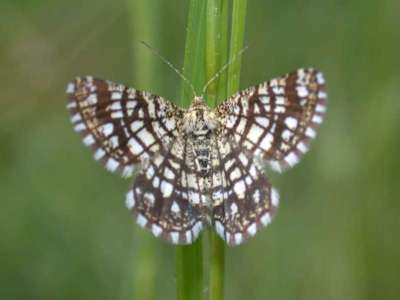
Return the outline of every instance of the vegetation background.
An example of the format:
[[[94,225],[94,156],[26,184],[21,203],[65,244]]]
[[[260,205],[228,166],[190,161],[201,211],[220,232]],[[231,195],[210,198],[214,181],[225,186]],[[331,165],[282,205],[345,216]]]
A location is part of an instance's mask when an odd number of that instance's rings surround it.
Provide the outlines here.
[[[0,5],[0,210],[0,299],[175,299],[175,252],[173,247],[145,233],[135,225],[124,205],[124,196],[131,183],[107,172],[93,160],[72,129],[65,106],[65,86],[74,76],[90,74],[123,83],[174,99],[178,99],[180,79],[156,57],[137,42],[144,39],[177,66],[182,65],[188,1],[135,1],[119,0],[21,1],[1,0]],[[311,150],[300,165],[282,175],[268,173],[281,195],[280,210],[275,222],[246,244],[226,251],[226,299],[398,299],[400,270],[400,158],[400,59],[400,2],[395,0],[367,1],[289,1],[272,0],[268,1],[248,1],[246,40],[250,48],[243,56],[241,88],[247,87],[303,66],[315,66],[326,74],[329,92],[329,108],[327,117]]]

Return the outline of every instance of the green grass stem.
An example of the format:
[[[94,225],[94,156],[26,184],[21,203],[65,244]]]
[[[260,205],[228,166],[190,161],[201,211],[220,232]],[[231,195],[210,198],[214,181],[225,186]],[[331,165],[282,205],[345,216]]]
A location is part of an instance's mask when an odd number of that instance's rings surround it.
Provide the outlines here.
[[[190,0],[189,9],[185,47],[183,71],[184,76],[190,81],[192,82],[197,94],[200,94],[202,88],[205,82],[205,37],[205,25],[206,5],[206,1]],[[193,94],[189,86],[184,81],[182,84],[180,104],[185,107],[189,106],[193,98]]]
[[[229,59],[232,63],[228,66],[228,84],[227,91],[228,97],[237,91],[238,91],[240,82],[240,77],[241,61],[240,57],[235,56],[243,49],[244,45],[245,23],[246,16],[247,0],[233,0],[232,17],[231,37],[230,42],[230,52]]]
[[[227,61],[228,55],[228,28],[229,24],[228,5],[228,0],[207,0],[207,13],[206,30],[207,34],[206,53],[206,68],[207,80],[210,80],[216,73],[220,71],[223,66]],[[211,228],[209,234],[209,285],[209,300],[222,300],[224,296],[224,267],[225,249],[224,241],[217,236],[213,228]],[[227,79],[226,72],[223,72],[209,85],[206,93],[208,105],[214,107],[221,101],[226,98],[227,86]]]
[[[228,7],[228,1],[222,0],[208,0],[207,15],[207,33],[206,58],[207,66],[206,68],[207,80],[220,71],[229,58],[230,64],[228,67],[228,72],[223,72],[207,90],[208,102],[209,106],[216,106],[228,96],[237,91],[239,86],[241,59],[236,56],[243,47],[243,42],[245,29],[246,1],[238,0],[233,1],[230,45],[228,45],[228,28],[229,24]],[[210,261],[209,276],[209,300],[222,300],[224,297],[224,276],[225,254],[225,245],[212,228],[209,237],[209,257]]]
[[[228,12],[229,4],[228,0],[214,0],[200,1],[192,0],[190,4],[185,51],[184,74],[193,84],[195,89],[199,95],[205,82],[217,74],[228,60],[232,61],[226,72],[222,72],[208,87],[205,95],[209,106],[214,107],[220,102],[239,88],[240,58],[236,56],[243,46],[244,31],[246,11],[246,1],[233,1],[232,12],[232,24],[230,41],[228,40],[229,24],[229,17]],[[202,242],[200,238],[193,246],[177,247],[177,286],[178,300],[203,299],[203,265]],[[211,230],[209,236],[209,257],[210,261],[209,276],[209,300],[222,300],[224,296],[225,243]],[[182,106],[189,106],[193,95],[186,83],[183,83],[181,102]]]
[[[226,72],[222,72],[207,88],[206,95],[208,105],[214,107],[239,88],[240,58],[236,56],[243,46],[244,31],[246,11],[246,1],[233,1],[232,14],[232,24],[230,42],[228,38],[229,20],[228,10],[229,6],[229,0],[207,0],[203,1],[191,0],[190,5],[186,40],[184,64],[184,74],[193,84],[197,94],[200,94],[204,83],[217,74],[228,60],[232,61]],[[177,286],[178,300],[203,299],[203,265],[202,242],[200,238],[193,246],[177,246]],[[211,229],[209,236],[209,295],[208,300],[222,300],[224,296],[224,270],[225,244]],[[181,102],[182,106],[189,106],[193,95],[186,83],[183,83]]]
[[[189,11],[185,49],[183,74],[193,85],[198,94],[199,94],[205,81],[205,25],[206,1],[191,0],[189,6]],[[204,284],[203,277],[203,265],[202,240],[200,236],[194,244],[187,246],[177,246],[176,255],[177,296],[177,300],[198,300],[203,299]],[[193,99],[193,94],[188,84],[182,81],[182,86],[180,104],[184,107],[188,107]]]

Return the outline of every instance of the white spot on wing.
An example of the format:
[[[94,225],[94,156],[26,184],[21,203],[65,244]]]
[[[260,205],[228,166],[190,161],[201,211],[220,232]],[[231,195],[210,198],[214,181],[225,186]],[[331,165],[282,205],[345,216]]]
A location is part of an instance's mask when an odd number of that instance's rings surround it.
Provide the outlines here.
[[[74,130],[78,132],[82,131],[86,129],[86,127],[84,123],[77,123],[79,124],[75,125]]]
[[[111,109],[114,110],[120,110],[122,109],[121,104],[121,102],[117,101],[119,102],[113,102],[111,105]]]
[[[225,170],[228,170],[234,163],[235,162],[234,159],[232,159],[228,161],[225,163]]]
[[[155,140],[153,136],[147,129],[144,128],[138,132],[137,135],[146,146],[147,147],[155,142]]]
[[[248,159],[245,154],[241,152],[239,155],[239,159],[245,167],[246,165],[247,167],[248,161]]]
[[[227,231],[225,235],[226,235],[225,241],[226,240],[227,242],[230,241],[231,234],[228,232]]]
[[[236,233],[234,236],[236,246],[237,245],[238,245],[242,242],[243,238],[243,235],[240,233]]]
[[[171,180],[175,178],[175,174],[173,172],[169,167],[165,167],[164,174],[164,175],[167,179],[171,179]]]
[[[268,93],[267,89],[265,85],[261,85],[258,90],[258,94],[268,94]],[[261,96],[263,97],[259,97],[262,98],[268,98],[265,96]]]
[[[139,226],[144,227],[146,226],[144,225],[146,225],[148,221],[143,215],[139,214],[138,215],[136,221]]]
[[[147,179],[151,179],[154,176],[155,172],[153,165],[149,165],[145,170]]]
[[[166,128],[167,128],[168,131],[173,131],[175,129],[176,125],[175,121],[173,119],[169,118],[170,119],[165,119],[165,123],[164,123]]]
[[[155,176],[152,183],[154,188],[158,188],[160,183],[160,179],[156,176]]]
[[[128,146],[130,150],[134,155],[138,155],[139,154],[143,151],[143,147],[139,144],[135,138],[130,138],[128,142]]]
[[[255,124],[254,123],[251,127],[249,132],[247,136],[252,142],[256,144],[259,140],[261,136],[264,132],[263,128]]]
[[[171,232],[170,235],[172,243],[177,244],[178,244],[179,240],[179,233],[177,232]]]
[[[326,106],[321,104],[317,104],[315,110],[317,112],[322,113],[326,112]]]
[[[188,243],[192,243],[192,234],[191,230],[187,230],[189,231],[186,231],[185,238],[186,236],[186,242]]]
[[[285,98],[281,96],[276,96],[276,98],[275,105],[279,105],[281,106],[285,104]]]
[[[119,144],[119,140],[117,135],[113,135],[115,136],[112,136],[109,140],[110,147],[113,149],[118,148]]]
[[[70,83],[67,85],[66,92],[66,93],[71,94],[73,94],[75,90],[75,85],[74,83]]]
[[[155,224],[153,224],[152,227],[152,232],[154,235],[154,236],[158,237],[162,232],[162,228],[159,226]]]
[[[251,176],[252,176],[253,179],[256,179],[257,177],[257,172],[256,168],[254,164],[251,164],[249,171]]]
[[[249,185],[252,183],[252,180],[250,176],[247,176],[245,179],[246,184]]]
[[[190,201],[194,204],[199,204],[200,202],[200,195],[196,192],[190,192]]]
[[[93,105],[97,103],[98,99],[97,100],[97,95],[95,94],[90,94],[87,98],[86,100],[89,105]]]
[[[267,105],[269,107],[268,103],[269,105],[270,103],[270,98],[267,96],[262,96],[261,95],[260,100],[262,103],[263,105],[264,103],[264,109],[266,109],[268,113],[269,109],[266,108]]]
[[[217,233],[221,238],[225,239],[225,232],[224,227],[220,221],[216,221],[215,224]]]
[[[285,129],[282,133],[282,136],[283,140],[288,141],[289,141],[290,137],[291,138],[293,134],[290,130]]]
[[[246,124],[247,123],[245,119],[246,118],[241,118],[239,123],[236,128],[236,132],[240,133],[238,134],[243,134],[244,130],[245,130]]]
[[[253,195],[253,198],[255,203],[259,203],[260,199],[260,193],[258,189],[257,189]]]
[[[89,146],[95,143],[95,139],[94,139],[93,135],[89,134],[83,139],[83,143],[87,146]]]
[[[152,207],[155,203],[155,197],[152,193],[148,192],[146,192],[145,194],[144,192],[144,197],[147,202],[148,200],[148,202]]]
[[[161,184],[161,191],[164,197],[168,197],[172,194],[173,188],[172,184],[171,184],[168,182],[164,180],[163,180]]]
[[[297,127],[298,121],[293,117],[288,117],[285,119],[285,123],[288,128],[292,130],[293,130]]]
[[[110,171],[113,172],[118,168],[119,164],[120,163],[113,158],[109,158],[106,164],[106,168]]]
[[[262,126],[265,128],[267,128],[268,127],[270,122],[269,122],[268,118],[264,117],[256,117],[256,122],[257,122]]]
[[[123,112],[121,111],[113,111],[115,112],[111,112],[111,118],[114,119],[118,119],[123,118]]]
[[[257,227],[255,223],[253,223],[247,228],[247,233],[248,231],[249,235],[253,236],[255,235],[257,231]]]
[[[316,131],[312,128],[307,128],[305,132],[305,135],[311,138],[315,138],[316,136]]]
[[[308,151],[308,148],[305,143],[301,142],[299,142],[297,146],[297,148],[300,152],[305,153]]]
[[[120,100],[122,97],[122,92],[112,92],[111,96],[111,100]]]
[[[272,144],[273,140],[273,136],[269,133],[267,134],[266,134],[262,140],[259,145],[260,145],[260,148],[266,151],[268,151],[270,148]]]
[[[306,87],[304,86],[298,86],[296,87],[298,96],[302,98],[308,96],[308,91]]]
[[[192,229],[193,233],[193,235],[196,239],[197,237],[200,233],[202,229],[202,227],[203,227],[201,222],[197,222],[193,227]]]
[[[318,94],[318,98],[323,99],[327,98],[327,93],[323,91],[319,91]]]
[[[236,167],[230,174],[230,178],[232,182],[233,181],[236,179],[240,178],[241,174],[240,170],[238,170],[240,169]]]
[[[279,195],[278,191],[274,188],[271,188],[271,201],[273,206],[277,207],[279,204]]]
[[[158,168],[164,160],[164,159],[161,155],[157,155],[153,160],[154,163]]]
[[[236,182],[234,186],[234,190],[238,197],[239,198],[244,198],[246,189],[245,186],[245,184],[243,180],[239,180],[241,181]]]
[[[269,163],[272,169],[278,172],[282,172],[282,168],[281,164],[277,161],[270,161]]]
[[[317,83],[321,85],[324,84],[325,84],[325,80],[323,74],[320,72],[319,71],[316,75]]]
[[[144,113],[143,109],[139,109],[138,112],[138,117],[141,119],[145,118],[144,117]]]
[[[77,105],[75,101],[71,101],[69,102],[68,102],[66,106],[68,109],[75,108]]]
[[[112,134],[114,129],[114,125],[111,123],[107,123],[102,125],[99,127],[99,129],[106,137]]]
[[[238,208],[237,204],[233,202],[230,207],[231,213],[234,215],[238,212]]]
[[[77,113],[71,117],[71,122],[74,123],[78,122],[82,120],[80,113]]]
[[[291,166],[293,166],[299,162],[299,157],[293,152],[289,153],[285,158],[285,161]]]
[[[100,148],[98,149],[97,149],[94,155],[94,159],[97,160],[99,160],[106,154],[104,150]]]
[[[312,119],[313,122],[319,124],[321,124],[323,120],[323,119],[322,117],[318,115],[314,115]]]
[[[171,211],[176,214],[178,214],[180,212],[180,208],[178,204],[177,205],[176,201],[173,201],[172,205],[171,206]]]
[[[271,223],[271,217],[269,213],[265,213],[261,218],[260,220],[263,225],[265,226]]]
[[[149,101],[148,104],[148,112],[150,116],[150,117],[154,117],[156,116],[155,107],[154,103],[151,101]]]
[[[135,205],[135,202],[134,195],[133,191],[129,191],[126,196],[126,199],[125,204],[128,209],[132,209]]]
[[[136,106],[137,105],[137,101],[130,101],[126,102],[126,108],[129,109],[134,109]]]
[[[134,166],[125,166],[122,172],[122,176],[124,177],[128,177],[131,176],[134,170]]]

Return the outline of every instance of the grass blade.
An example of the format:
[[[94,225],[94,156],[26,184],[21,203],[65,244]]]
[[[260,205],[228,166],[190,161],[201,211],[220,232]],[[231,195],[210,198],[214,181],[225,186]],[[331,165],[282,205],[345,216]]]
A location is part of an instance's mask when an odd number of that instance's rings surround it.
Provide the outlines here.
[[[239,89],[239,85],[240,71],[241,61],[240,57],[236,57],[237,53],[242,49],[245,29],[245,24],[246,8],[247,2],[244,0],[234,0],[232,10],[232,23],[230,44],[228,49],[228,32],[229,17],[227,13],[228,5],[228,1],[220,0],[209,0],[207,10],[207,49],[206,53],[207,71],[207,80],[220,71],[227,61],[228,53],[229,48],[229,63],[227,75],[223,72],[208,89],[208,101],[209,105],[214,106]],[[222,300],[224,296],[224,275],[225,253],[225,244],[217,235],[212,229],[210,235],[210,265],[209,288],[209,300]]]
[[[186,78],[191,81],[196,91],[200,91],[205,82],[205,70],[204,72],[205,58],[204,52],[205,46],[205,25],[206,1],[190,0],[187,32],[184,59],[184,66],[183,73]],[[177,299],[182,300],[199,300],[203,298],[203,266],[202,243],[201,235],[194,244],[189,246],[177,246],[176,255],[177,294]],[[189,106],[193,98],[193,94],[189,86],[183,81],[180,100],[183,107]]]
[[[237,57],[235,60],[235,56],[242,50],[244,42],[245,26],[246,11],[247,5],[247,0],[233,0],[232,17],[232,25],[230,45],[230,55],[229,60],[233,62],[228,66],[228,83],[227,92],[229,96],[236,92],[239,88],[240,79],[241,59]]]

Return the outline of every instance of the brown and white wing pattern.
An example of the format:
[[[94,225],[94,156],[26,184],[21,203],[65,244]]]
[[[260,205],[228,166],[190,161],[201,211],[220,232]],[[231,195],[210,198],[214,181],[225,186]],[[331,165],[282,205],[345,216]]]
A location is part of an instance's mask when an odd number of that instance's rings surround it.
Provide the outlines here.
[[[275,171],[281,171],[295,165],[308,150],[310,141],[316,136],[316,130],[323,120],[326,111],[327,95],[325,88],[325,80],[322,73],[310,68],[296,71],[239,92],[217,107],[217,113],[228,134],[233,136],[237,145],[245,149],[254,156],[267,162]]]
[[[134,170],[134,165],[161,151],[167,145],[173,141],[177,134],[177,122],[183,112],[170,102],[160,97],[108,81],[98,79],[88,76],[76,79],[68,84],[66,92],[68,96],[67,107],[71,115],[71,120],[75,130],[81,134],[84,144],[92,149],[95,159],[102,162],[109,171],[116,172],[124,176],[130,176]]]
[[[311,140],[315,137],[317,128],[322,122],[326,111],[327,97],[324,78],[321,72],[309,68],[299,70],[239,92],[217,107],[215,111],[210,111],[198,96],[188,110],[183,110],[159,96],[88,76],[76,79],[67,86],[68,101],[67,105],[75,131],[82,135],[84,144],[92,149],[95,159],[101,161],[107,169],[129,177],[134,171],[135,164],[141,164],[138,173],[126,198],[126,205],[134,216],[138,224],[155,235],[174,244],[192,244],[205,226],[210,224],[229,246],[239,245],[272,221],[279,204],[279,196],[263,172],[266,162],[277,172],[294,166],[307,151]]]
[[[135,217],[138,224],[152,232],[154,236],[162,238],[174,244],[190,244],[198,237],[204,225],[203,221],[204,216],[199,206],[194,204],[191,200],[191,189],[188,183],[188,165],[185,154],[186,142],[179,139],[177,139],[168,151],[160,153],[154,156],[144,165],[142,170],[137,176],[132,188],[128,193],[126,199],[126,204]]]
[[[230,142],[226,137],[218,140],[217,155],[213,165],[214,172],[212,196],[213,210],[212,214],[213,226],[219,236],[226,241],[229,246],[239,245],[255,234],[260,229],[270,223],[275,215],[279,202],[279,197],[278,193],[270,184],[268,180],[254,161],[252,155],[248,152],[236,146],[234,142]]]

